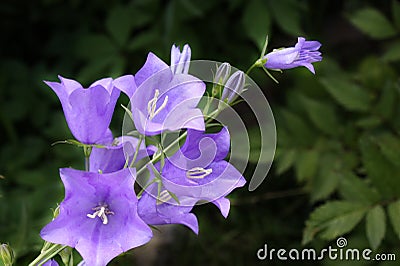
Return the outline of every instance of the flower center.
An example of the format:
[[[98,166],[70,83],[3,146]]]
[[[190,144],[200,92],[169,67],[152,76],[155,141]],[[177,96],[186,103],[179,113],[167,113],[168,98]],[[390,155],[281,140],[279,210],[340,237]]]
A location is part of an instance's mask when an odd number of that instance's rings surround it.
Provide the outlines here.
[[[190,179],[201,179],[207,176],[212,173],[212,169],[205,169],[201,167],[194,167],[186,172],[186,177]]]
[[[150,120],[151,120],[159,113],[165,108],[168,102],[168,96],[169,95],[165,96],[163,103],[159,107],[157,110],[157,102],[159,98],[159,91],[157,88],[155,91],[154,97],[148,102],[148,106],[147,107]]]
[[[105,225],[108,224],[108,219],[107,215],[114,215],[114,212],[110,211],[107,204],[101,204],[98,206],[91,209],[94,211],[92,214],[87,214],[87,217],[94,219],[97,217],[99,217]]]

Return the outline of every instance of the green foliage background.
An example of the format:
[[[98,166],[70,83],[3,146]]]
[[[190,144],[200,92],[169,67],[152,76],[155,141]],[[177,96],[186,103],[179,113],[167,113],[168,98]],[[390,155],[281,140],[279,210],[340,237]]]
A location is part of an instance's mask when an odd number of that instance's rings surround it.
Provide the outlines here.
[[[274,74],[281,83],[276,85],[260,71],[251,74],[270,100],[277,124],[278,144],[274,165],[264,184],[253,193],[243,189],[234,192],[231,198],[233,205],[228,220],[221,217],[214,206],[202,206],[195,209],[200,221],[200,236],[195,235],[182,227],[176,228],[173,240],[157,252],[157,265],[245,265],[255,264],[282,265],[289,262],[271,261],[257,262],[256,252],[267,243],[270,248],[291,248],[336,246],[336,238],[345,236],[351,248],[370,248],[379,253],[395,253],[400,261],[400,104],[399,62],[400,58],[400,5],[397,1],[259,0],[208,1],[194,0],[79,1],[44,0],[19,2],[7,0],[0,3],[1,60],[0,67],[0,242],[7,242],[15,249],[18,259],[16,265],[27,265],[37,254],[42,246],[38,231],[51,219],[51,209],[62,200],[63,190],[58,174],[58,167],[82,168],[81,150],[65,145],[50,146],[52,142],[71,138],[57,98],[41,80],[56,80],[58,74],[78,80],[85,85],[106,76],[117,77],[123,74],[136,72],[144,62],[148,52],[152,51],[168,62],[170,45],[190,43],[192,50],[192,58],[226,61],[241,69],[246,69],[257,59],[265,34],[270,35],[269,49],[294,45],[298,36],[321,41],[324,60],[316,65],[316,77],[303,68]],[[398,265],[394,262],[342,261],[339,265]],[[133,252],[114,260],[110,265],[131,265],[135,257]],[[112,126],[116,135],[120,132],[123,110],[117,107]],[[312,262],[317,265],[336,265],[337,261]],[[257,138],[252,138],[253,153],[257,153]],[[297,265],[310,265],[306,262],[292,262]],[[119,102],[126,103],[129,99],[122,97]]]

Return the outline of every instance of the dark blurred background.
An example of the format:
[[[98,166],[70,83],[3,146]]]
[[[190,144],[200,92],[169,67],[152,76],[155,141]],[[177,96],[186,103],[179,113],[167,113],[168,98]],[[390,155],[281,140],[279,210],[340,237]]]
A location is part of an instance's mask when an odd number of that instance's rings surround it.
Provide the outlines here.
[[[50,146],[54,142],[71,138],[57,96],[41,81],[46,80],[57,81],[57,74],[77,80],[86,86],[103,77],[113,77],[136,72],[144,62],[150,50],[169,63],[170,45],[190,43],[193,59],[205,59],[231,63],[235,67],[245,70],[258,58],[265,35],[269,35],[269,49],[295,45],[298,36],[322,42],[323,61],[315,64],[317,75],[313,75],[304,68],[274,74],[281,84],[276,84],[260,70],[255,70],[251,75],[267,96],[275,116],[278,135],[276,159],[266,181],[253,193],[244,188],[233,192],[231,213],[225,221],[214,206],[207,205],[194,208],[200,223],[199,237],[181,225],[159,234],[155,250],[150,256],[156,265],[282,265],[290,262],[277,260],[259,261],[255,253],[266,244],[271,248],[292,248],[336,246],[336,237],[345,236],[352,248],[370,248],[379,253],[396,253],[399,261],[400,209],[400,163],[399,116],[400,6],[397,1],[261,0],[208,1],[196,0],[141,0],[131,1],[101,0],[95,1],[59,0],[16,1],[4,0],[0,3],[0,137],[0,242],[10,244],[17,253],[17,265],[27,265],[40,251],[42,243],[38,232],[52,218],[52,209],[62,200],[63,190],[57,170],[62,167],[83,168],[82,151],[69,145]],[[395,261],[292,261],[296,265],[396,265]],[[143,265],[133,251],[113,260],[109,265]],[[112,127],[116,135],[120,134],[123,109],[117,105]],[[252,138],[253,153],[257,153],[258,139]],[[120,103],[127,104],[128,98],[120,97]]]

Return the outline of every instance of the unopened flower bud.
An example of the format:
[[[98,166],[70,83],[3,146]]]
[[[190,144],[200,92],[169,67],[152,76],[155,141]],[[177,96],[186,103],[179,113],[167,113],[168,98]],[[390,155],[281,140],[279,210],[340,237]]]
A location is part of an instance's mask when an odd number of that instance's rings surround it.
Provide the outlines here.
[[[231,67],[229,63],[225,62],[226,63],[223,63],[217,68],[216,73],[214,78],[214,82],[215,84],[224,85],[229,77],[231,71]]]
[[[245,75],[243,71],[236,71],[228,80],[225,85],[221,98],[221,100],[229,104],[233,102],[237,97],[239,95],[244,91],[245,83]]]
[[[14,253],[10,246],[7,244],[1,244],[0,247],[0,257],[2,261],[5,266],[10,266],[13,264],[14,260]]]
[[[172,46],[171,51],[171,69],[174,74],[187,74],[189,70],[190,63],[191,57],[191,50],[189,45],[185,44],[182,50],[182,52],[180,52],[180,48],[174,45]]]

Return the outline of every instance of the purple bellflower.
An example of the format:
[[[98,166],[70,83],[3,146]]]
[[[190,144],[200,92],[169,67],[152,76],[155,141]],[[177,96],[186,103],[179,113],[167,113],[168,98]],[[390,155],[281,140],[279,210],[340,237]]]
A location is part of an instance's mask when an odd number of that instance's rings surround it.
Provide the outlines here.
[[[131,136],[123,136],[115,139],[112,144],[107,146],[103,148],[99,148],[93,147],[92,151],[90,155],[90,166],[89,171],[99,173],[109,173],[121,170],[125,167],[131,165],[137,147],[140,141],[136,138]],[[155,153],[156,147],[151,145],[146,147],[143,141],[139,148],[137,156],[136,161],[151,155]]]
[[[171,49],[171,71],[175,74],[188,74],[189,69],[190,65],[191,55],[191,49],[189,45],[185,44],[181,53],[179,46],[178,47],[174,45],[173,45]]]
[[[269,69],[288,69],[303,66],[307,68],[314,74],[316,74],[312,63],[317,62],[322,60],[321,53],[318,51],[321,46],[320,42],[316,41],[306,41],[304,37],[299,37],[297,44],[293,47],[277,49],[271,52],[263,57],[267,60],[264,66]]]
[[[74,137],[79,141],[85,144],[102,144],[108,141],[112,136],[109,126],[120,91],[114,88],[113,83],[111,78],[106,78],[95,82],[87,88],[83,88],[81,84],[73,80],[64,78],[59,76],[61,83],[44,81],[57,95],[61,103],[67,123]]]
[[[190,228],[194,233],[198,234],[199,228],[197,218],[191,211],[194,205],[194,204],[182,206],[178,204],[168,191],[163,187],[158,188],[158,183],[154,183],[147,187],[145,191],[140,198],[138,202],[138,215],[148,224],[153,225],[176,224],[182,224]],[[155,176],[150,170],[151,178]],[[159,169],[159,163],[154,166]]]
[[[225,126],[219,133],[209,134],[194,130],[188,130],[187,138],[180,150],[166,161],[162,172],[163,184],[167,190],[173,192],[180,200],[182,205],[189,205],[200,200],[210,202],[216,205],[220,209],[222,216],[227,217],[230,207],[230,202],[226,197],[230,192],[236,188],[244,186],[246,181],[239,171],[234,168],[231,164],[224,160],[229,151],[230,145],[230,134]]]
[[[196,108],[205,91],[205,83],[193,76],[186,74],[174,74],[169,66],[152,53],[149,54],[143,67],[137,72],[135,76],[127,75],[119,78],[115,80],[114,85],[130,97],[131,101],[131,109],[134,123],[136,128],[141,134],[150,135],[156,135],[165,130],[174,131],[183,128],[188,128],[200,130],[204,130],[205,128],[203,115],[200,109]]]
[[[147,243],[152,238],[152,231],[139,217],[137,211],[137,198],[133,188],[134,184],[133,169],[126,168],[120,171],[107,174],[103,174],[81,171],[68,168],[60,169],[60,175],[65,187],[65,198],[60,204],[60,213],[56,218],[42,229],[41,236],[44,240],[73,247],[79,252],[87,265],[103,266],[120,254],[130,249]]]

